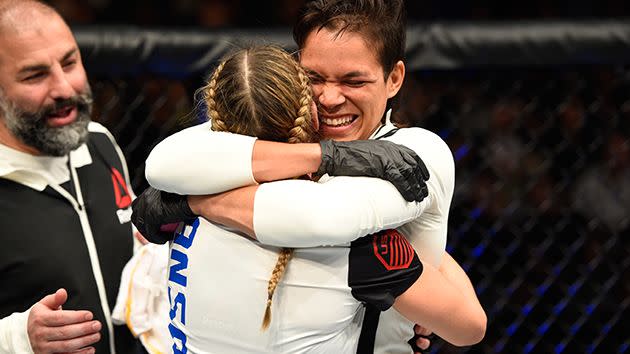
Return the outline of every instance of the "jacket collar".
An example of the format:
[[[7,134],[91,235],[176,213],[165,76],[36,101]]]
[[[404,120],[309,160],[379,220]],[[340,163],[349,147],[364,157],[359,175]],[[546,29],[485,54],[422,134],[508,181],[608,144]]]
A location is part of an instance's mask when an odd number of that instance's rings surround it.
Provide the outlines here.
[[[0,178],[11,180],[39,191],[43,191],[47,185],[53,184],[58,185],[70,180],[70,174],[68,160],[74,169],[76,168],[91,164],[92,160],[86,143],[82,145],[67,156],[58,157],[48,156],[36,156],[13,149],[0,143]]]
[[[391,121],[391,117],[392,111],[391,109],[388,109],[385,114],[385,123],[383,124],[375,130],[369,138],[370,140],[378,139],[392,130],[397,128],[395,127]]]

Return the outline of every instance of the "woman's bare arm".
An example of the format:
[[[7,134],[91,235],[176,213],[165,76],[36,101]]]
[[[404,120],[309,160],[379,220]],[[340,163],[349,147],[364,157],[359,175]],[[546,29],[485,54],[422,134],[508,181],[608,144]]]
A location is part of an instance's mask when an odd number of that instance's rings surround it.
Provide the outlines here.
[[[485,335],[487,320],[485,312],[480,304],[469,278],[451,256],[446,253],[440,271],[431,265],[423,263],[423,271],[419,279],[405,292],[395,299],[394,308],[409,320],[427,327],[442,338],[452,344],[459,346],[466,346],[475,344],[481,341]]]

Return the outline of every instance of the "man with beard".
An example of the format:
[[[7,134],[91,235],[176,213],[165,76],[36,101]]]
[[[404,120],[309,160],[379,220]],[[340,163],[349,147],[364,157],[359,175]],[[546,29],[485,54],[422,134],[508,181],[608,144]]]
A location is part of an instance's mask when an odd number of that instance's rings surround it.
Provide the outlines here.
[[[63,19],[49,6],[33,0],[0,0],[0,221],[2,225],[2,246],[0,250],[0,282],[3,286],[0,296],[0,353],[135,353],[137,342],[126,327],[113,326],[110,314],[119,286],[121,270],[132,254],[133,242],[130,215],[131,194],[124,157],[111,135],[103,126],[90,121],[92,97],[76,41]]]

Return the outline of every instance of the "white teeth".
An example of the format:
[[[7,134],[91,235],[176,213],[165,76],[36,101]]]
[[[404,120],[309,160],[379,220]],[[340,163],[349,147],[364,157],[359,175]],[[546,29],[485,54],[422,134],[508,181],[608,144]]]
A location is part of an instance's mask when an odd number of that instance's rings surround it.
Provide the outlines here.
[[[345,116],[347,117],[335,118],[328,118],[322,117],[321,121],[322,121],[323,124],[330,126],[339,126],[346,125],[352,122],[352,117],[350,116]]]

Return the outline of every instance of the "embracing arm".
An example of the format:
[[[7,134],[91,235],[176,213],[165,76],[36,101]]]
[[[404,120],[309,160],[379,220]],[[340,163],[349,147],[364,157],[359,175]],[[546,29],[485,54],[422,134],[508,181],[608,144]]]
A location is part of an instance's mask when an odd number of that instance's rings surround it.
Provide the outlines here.
[[[265,182],[290,178],[315,173],[319,176],[326,174],[333,176],[365,176],[385,179],[393,183],[407,201],[421,201],[427,194],[426,181],[430,177],[423,162],[414,151],[404,146],[388,141],[365,141],[337,142],[329,140],[322,141],[318,144],[293,144],[264,141],[259,141],[252,137],[222,132],[211,132],[209,122],[182,131],[169,137],[155,147],[147,159],[145,173],[147,180],[152,187],[163,191],[184,195],[215,194],[243,186],[254,185],[258,182]]]
[[[444,256],[439,268],[440,273],[452,284],[456,286],[466,297],[468,301],[471,305],[481,307],[471,280],[459,264],[453,258],[448,252],[444,252]]]
[[[257,189],[245,188],[240,191],[232,189],[242,186],[256,186],[255,177],[262,181],[279,177],[275,169],[286,175],[316,171],[318,175],[370,176],[389,180],[392,184],[381,181],[372,183],[387,184],[387,191],[379,194],[385,199],[367,198],[377,191],[368,184],[357,192],[356,187],[350,200],[358,205],[388,205],[392,200],[423,201],[428,194],[426,182],[429,176],[425,165],[414,151],[404,146],[387,141],[362,141],[342,142],[324,141],[319,144],[279,144],[292,153],[277,155],[278,143],[258,142],[254,138],[210,131],[207,123],[175,134],[156,147],[147,161],[146,171],[147,179],[154,188],[172,196],[146,192],[134,201],[132,220],[149,240],[167,241],[162,235],[152,235],[151,230],[159,230],[162,223],[186,220],[193,212],[210,220],[230,226],[238,226],[244,231],[264,237],[267,225],[277,223],[277,215],[263,213],[269,210],[277,212],[279,203],[286,202],[291,212],[301,205],[308,205],[314,202],[332,204],[331,208],[320,209],[306,225],[321,225],[321,215],[327,214],[338,205],[338,197],[354,190],[345,187],[337,188],[340,194],[315,192],[302,196],[301,188],[282,187],[277,189],[271,183],[271,207],[267,208],[264,203],[267,199],[257,196],[256,201],[262,200],[263,207],[256,207],[256,224],[253,215],[253,197]],[[313,245],[347,242],[368,232],[380,229],[381,223],[387,227],[394,227],[401,224],[379,222],[380,213],[372,213],[367,218],[376,218],[376,228],[369,228],[363,224],[349,236],[345,220],[336,217],[331,225],[341,224],[341,231],[336,234],[332,232],[328,238],[318,241],[308,241]],[[224,196],[215,195],[205,199],[206,208],[202,205],[203,198],[193,198],[194,205],[182,207],[181,194],[193,196],[226,192]],[[253,157],[256,161],[254,169],[241,168],[239,173],[232,175],[246,160],[248,165]],[[222,156],[231,151],[223,160],[216,158],[212,161],[202,160],[199,156]],[[269,237],[270,244],[282,246],[286,240],[283,234],[278,241]],[[153,201],[172,200],[167,208]],[[358,213],[349,214],[345,209],[336,214],[351,217]],[[195,141],[201,142],[197,148],[190,145]],[[289,212],[286,216],[290,221],[295,221]],[[234,139],[239,139],[243,144],[233,144]],[[367,217],[358,217],[358,221],[365,221]],[[395,219],[412,220],[403,216]],[[304,235],[312,238],[313,232]],[[238,203],[231,202],[235,197]],[[310,208],[303,206],[303,211]],[[249,196],[241,195],[248,192]]]
[[[308,247],[341,244],[382,229],[394,228],[417,218],[425,208],[426,202],[406,202],[391,183],[379,179],[363,177],[335,177],[324,183],[318,183],[301,180],[291,180],[266,183],[259,186],[251,186],[208,197],[189,197],[189,203],[193,212],[218,223],[237,228],[251,236],[256,238],[262,243],[282,247]]]
[[[163,191],[181,194],[197,195],[218,193],[242,186],[254,185],[258,182],[262,182],[290,178],[316,172],[321,162],[321,149],[319,144],[290,144],[258,140],[253,137],[222,132],[213,132],[209,123],[204,123],[181,131],[166,138],[152,150],[146,162],[145,176],[150,185]]]
[[[423,324],[449,343],[459,346],[467,346],[475,344],[481,341],[485,335],[487,320],[486,314],[478,300],[473,287],[469,279],[461,268],[447,252],[439,271],[428,263],[423,263],[423,271],[419,279],[406,291],[395,299],[394,308],[411,321]]]

